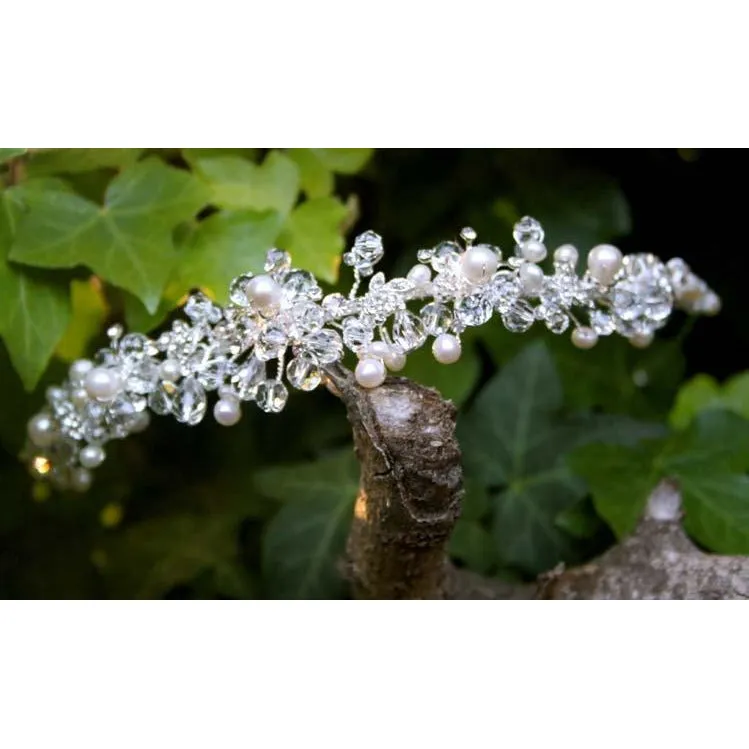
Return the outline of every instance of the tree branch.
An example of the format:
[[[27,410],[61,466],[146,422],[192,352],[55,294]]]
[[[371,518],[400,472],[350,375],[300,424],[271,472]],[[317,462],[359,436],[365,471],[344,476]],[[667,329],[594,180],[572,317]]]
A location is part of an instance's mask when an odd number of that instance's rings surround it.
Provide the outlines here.
[[[676,487],[665,481],[650,498],[646,512],[634,534],[587,565],[567,570],[560,568],[542,576],[532,585],[513,585],[452,567],[445,547],[459,514],[462,491],[461,455],[455,436],[456,408],[436,391],[403,378],[389,377],[381,387],[369,390],[358,387],[350,371],[337,365],[328,370],[328,386],[343,400],[353,432],[356,453],[361,466],[360,488],[348,542],[344,570],[356,597],[374,599],[500,599],[516,598],[577,599],[749,599],[749,557],[726,557],[703,553],[688,538],[681,525],[681,501]]]

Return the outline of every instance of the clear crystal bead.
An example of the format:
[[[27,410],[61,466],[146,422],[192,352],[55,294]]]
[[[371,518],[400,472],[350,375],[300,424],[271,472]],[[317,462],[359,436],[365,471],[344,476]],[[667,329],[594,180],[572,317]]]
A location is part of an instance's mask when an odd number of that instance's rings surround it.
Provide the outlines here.
[[[318,361],[322,364],[329,364],[337,361],[341,359],[343,352],[343,344],[340,335],[333,330],[324,329],[315,333],[309,334],[304,337],[301,342],[301,348],[315,356]]]
[[[264,267],[264,271],[268,273],[279,273],[287,270],[291,268],[291,258],[288,252],[274,248],[267,251]]]
[[[452,324],[453,318],[452,312],[448,306],[440,302],[434,302],[426,305],[420,310],[420,317],[428,334],[435,336],[448,332]]]
[[[264,362],[252,356],[243,363],[232,377],[232,383],[238,398],[247,401],[252,400],[255,396],[257,386],[267,378],[266,367]]]
[[[247,273],[239,276],[232,281],[229,288],[229,295],[231,302],[241,307],[250,307],[250,301],[247,295],[247,286],[254,276],[252,273]]]
[[[293,298],[300,297],[306,297],[315,301],[322,299],[322,292],[314,276],[310,272],[302,270],[294,270],[287,273],[283,279],[282,286],[285,296]]]
[[[663,325],[673,309],[673,292],[666,266],[651,254],[639,254],[625,257],[621,274],[611,291],[612,309],[617,330],[620,334],[627,336],[652,333]]]
[[[384,254],[384,250],[381,237],[373,231],[367,231],[357,237],[351,250],[344,255],[344,262],[348,265],[358,270],[362,276],[367,276],[371,275],[373,268],[382,258]]]
[[[341,293],[333,293],[326,296],[322,302],[322,307],[328,320],[332,320],[339,319],[349,313],[349,301]]]
[[[456,268],[460,262],[461,252],[460,246],[456,242],[447,241],[439,244],[434,248],[434,254],[431,261],[432,267],[437,273]]]
[[[273,380],[265,380],[258,385],[255,396],[255,401],[262,410],[269,413],[276,413],[281,411],[285,406],[288,396],[288,392],[283,383]]]
[[[415,284],[407,279],[403,278],[395,278],[386,283],[383,287],[383,292],[393,295],[398,295],[405,296],[411,293],[415,288]]]
[[[502,320],[505,326],[509,331],[519,333],[527,331],[533,324],[535,317],[534,310],[531,304],[523,299],[519,299],[505,312],[502,315]]]
[[[304,391],[310,391],[315,389],[320,383],[322,379],[322,375],[317,360],[311,355],[300,351],[300,354],[290,361],[285,372],[291,385],[297,389]]]
[[[141,359],[147,356],[155,355],[156,350],[149,338],[143,334],[135,333],[131,333],[124,336],[119,343],[118,350],[121,356],[134,359]]]
[[[486,293],[483,290],[469,295],[461,299],[459,303],[455,306],[455,319],[463,326],[469,327],[482,325],[490,319],[492,314],[492,303],[490,295]]]
[[[197,293],[191,294],[186,303],[184,309],[186,316],[195,322],[199,323],[214,324],[220,320],[222,315],[221,309],[212,302],[208,297],[198,291]]]
[[[422,322],[415,314],[408,310],[399,310],[395,315],[392,330],[392,338],[393,342],[407,352],[420,347],[426,341],[427,335]]]
[[[555,334],[562,334],[568,329],[570,321],[568,315],[560,310],[554,310],[546,315],[545,322],[548,329]]]
[[[344,320],[342,324],[344,345],[352,351],[357,351],[361,348],[367,346],[373,340],[373,330],[371,326],[367,326],[358,318],[351,317]]]
[[[288,341],[287,334],[284,328],[276,324],[269,324],[260,335],[254,349],[256,357],[262,361],[266,361],[279,358],[286,348]]]
[[[506,312],[520,297],[522,289],[520,284],[514,272],[507,270],[499,270],[492,278],[486,291],[487,297],[496,310],[501,313]]]
[[[126,389],[131,392],[143,395],[147,394],[153,391],[156,387],[159,375],[159,371],[157,363],[153,359],[147,358],[136,363],[131,369],[125,385]]]
[[[198,371],[196,375],[199,382],[206,390],[211,391],[218,389],[222,384],[229,373],[231,363],[223,358],[212,358],[205,362],[204,366]]]
[[[172,412],[173,397],[175,389],[173,385],[169,385],[159,384],[155,390],[148,396],[148,405],[151,411],[159,415],[166,415]]]
[[[115,352],[107,348],[103,348],[95,353],[92,360],[96,367],[115,368],[119,366],[120,362],[119,358]]]
[[[429,263],[434,256],[435,248],[430,248],[426,249],[419,249],[417,252],[417,259],[422,263]]]
[[[522,245],[530,241],[543,242],[545,233],[539,221],[529,216],[525,216],[518,221],[514,226],[513,231],[513,237],[517,245]]]
[[[612,334],[615,330],[615,323],[611,314],[603,310],[597,309],[592,311],[589,316],[590,320],[590,325],[599,336],[607,336]]]
[[[321,329],[325,322],[325,313],[321,306],[311,301],[304,300],[295,304],[292,309],[292,315],[299,329],[304,333],[309,333],[317,331]]]
[[[187,377],[177,387],[173,400],[172,411],[177,421],[190,425],[197,425],[203,418],[207,409],[207,399],[205,391],[195,378]]]
[[[123,396],[118,396],[115,400],[108,404],[104,414],[104,422],[108,432],[114,438],[121,439],[127,436],[133,423],[137,420],[137,412],[132,402]]]

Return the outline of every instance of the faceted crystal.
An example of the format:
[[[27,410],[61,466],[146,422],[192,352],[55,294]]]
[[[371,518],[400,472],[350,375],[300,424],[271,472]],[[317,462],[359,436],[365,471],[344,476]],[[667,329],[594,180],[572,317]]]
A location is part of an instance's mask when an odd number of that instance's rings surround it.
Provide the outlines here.
[[[568,308],[571,306],[575,297],[576,283],[576,277],[573,275],[555,275],[544,280],[542,290],[539,296],[541,302],[548,310],[558,310]]]
[[[304,391],[309,391],[313,390],[320,384],[322,377],[317,360],[311,355],[307,353],[301,352],[298,356],[290,361],[287,367],[286,374],[291,385],[297,389]]]
[[[367,346],[373,340],[373,330],[371,326],[367,326],[358,318],[351,317],[344,320],[342,325],[343,329],[343,339],[345,346],[353,351],[357,351],[361,348]]]
[[[148,405],[151,411],[159,415],[166,415],[171,413],[173,401],[173,393],[174,387],[170,385],[165,387],[162,383],[148,396]]]
[[[411,351],[423,345],[426,340],[427,336],[423,323],[416,315],[408,310],[399,310],[395,315],[392,330],[392,336],[393,342],[399,346],[405,351]]]
[[[603,310],[597,309],[590,312],[590,325],[599,336],[607,336],[612,334],[615,330],[615,323],[611,314]]]
[[[247,284],[253,279],[253,274],[247,273],[236,278],[230,283],[229,294],[230,300],[235,304],[241,307],[246,307],[250,306],[250,301],[247,295]]]
[[[673,309],[673,292],[666,266],[651,254],[628,255],[624,260],[621,276],[614,285],[611,292],[612,307],[617,330],[621,335],[649,334],[662,327]]]
[[[156,388],[156,384],[159,376],[159,369],[157,364],[152,358],[145,358],[135,364],[130,371],[126,381],[125,387],[128,391],[144,395],[151,392]]]
[[[266,364],[253,356],[246,360],[232,377],[232,381],[236,393],[239,398],[246,401],[254,399],[258,384],[266,379]]]
[[[140,359],[155,353],[155,348],[150,340],[144,335],[136,333],[131,333],[126,335],[120,340],[118,350],[122,356],[134,359]]]
[[[302,296],[316,301],[322,299],[322,292],[315,278],[310,272],[301,270],[292,270],[284,276],[282,285],[285,296],[293,298]]]
[[[104,422],[110,435],[114,438],[121,439],[127,436],[130,432],[130,428],[137,418],[136,411],[132,402],[123,396],[118,396],[115,400],[108,404],[104,414]]]
[[[422,263],[427,263],[431,261],[434,256],[434,248],[430,248],[428,249],[419,249],[417,252],[417,259]]]
[[[496,310],[501,313],[506,312],[519,298],[521,294],[521,286],[514,272],[507,270],[499,270],[492,278],[487,289],[487,297]]]
[[[482,325],[490,319],[492,314],[492,303],[490,295],[486,293],[482,290],[469,295],[460,300],[455,309],[455,318],[461,325],[469,327]]]
[[[506,328],[510,331],[519,333],[527,331],[532,325],[534,321],[534,311],[532,305],[524,299],[518,299],[502,316],[502,320]]]
[[[199,292],[190,295],[185,305],[184,310],[187,317],[197,323],[214,324],[220,320],[222,315],[221,309],[211,302],[210,298]]]
[[[457,268],[461,255],[461,247],[455,242],[446,241],[439,244],[434,248],[434,255],[431,262],[433,268],[437,273],[453,268]]]
[[[545,322],[548,329],[555,334],[562,334],[568,329],[570,321],[568,315],[561,311],[555,310],[546,315]]]
[[[229,372],[230,362],[220,356],[215,358],[210,358],[196,374],[198,381],[206,390],[211,391],[218,389],[224,381]]]
[[[304,333],[309,333],[317,331],[323,327],[325,320],[325,313],[321,306],[311,301],[304,300],[294,304],[292,311],[294,319],[300,330]]]
[[[453,318],[452,312],[447,305],[439,302],[435,302],[425,305],[420,312],[420,316],[426,330],[431,335],[436,336],[448,332],[451,326]]]
[[[274,248],[267,251],[264,267],[265,273],[276,273],[285,271],[291,268],[291,258],[288,252]]]
[[[203,418],[207,409],[207,400],[205,391],[195,378],[187,377],[178,386],[173,399],[172,411],[177,421],[190,425],[197,425]]]
[[[287,335],[285,329],[277,324],[269,324],[260,335],[255,348],[255,356],[262,361],[266,361],[279,358],[286,348],[288,341]]]
[[[371,275],[373,267],[384,256],[384,250],[381,237],[373,231],[367,231],[357,237],[351,250],[344,255],[344,262],[348,265],[358,270],[362,276],[367,276]]]
[[[343,344],[340,336],[333,330],[324,329],[308,335],[303,338],[301,342],[302,348],[315,356],[321,364],[329,364],[334,362],[340,360],[343,354]]]
[[[522,245],[530,241],[543,242],[545,235],[544,231],[540,223],[535,219],[526,215],[514,225],[513,232],[513,237],[517,245]]]
[[[265,380],[258,385],[255,397],[256,402],[263,411],[271,413],[276,413],[281,411],[285,406],[288,396],[288,392],[283,383],[273,380]]]
[[[339,319],[345,315],[353,312],[351,301],[346,299],[341,293],[333,293],[326,296],[322,302],[322,307],[328,320],[332,320]]]

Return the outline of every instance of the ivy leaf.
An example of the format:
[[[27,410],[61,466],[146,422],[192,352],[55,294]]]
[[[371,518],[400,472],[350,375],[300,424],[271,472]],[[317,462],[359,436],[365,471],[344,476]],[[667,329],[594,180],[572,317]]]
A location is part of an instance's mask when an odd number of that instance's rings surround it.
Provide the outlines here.
[[[700,411],[720,405],[721,401],[721,389],[716,379],[708,375],[702,374],[694,377],[682,386],[679,391],[669,418],[670,423],[676,429],[685,429]]]
[[[327,197],[333,192],[335,179],[333,173],[312,149],[289,149],[288,154],[299,168],[301,188],[309,198]]]
[[[472,392],[481,374],[481,362],[474,346],[465,339],[461,357],[455,364],[445,365],[437,363],[428,347],[422,348],[412,353],[408,357],[406,366],[401,374],[424,385],[436,388],[444,398],[452,401],[458,406],[462,405]]]
[[[29,212],[20,225],[10,255],[11,259],[29,265],[48,268],[70,268],[84,264],[104,279],[131,292],[140,298],[151,313],[155,311],[167,280],[177,259],[171,232],[177,224],[190,218],[204,205],[207,196],[201,184],[187,172],[165,166],[156,159],[148,159],[125,171],[113,180],[107,190],[103,207],[75,195],[55,191],[35,196]]]
[[[749,420],[749,372],[744,372],[730,378],[724,385],[723,390],[723,402],[726,407],[745,418]]]
[[[16,232],[18,222],[22,216],[22,206],[12,191],[4,191],[0,197],[0,334],[3,338],[14,366],[27,390],[32,390],[39,380],[66,329],[71,316],[71,307],[68,287],[66,280],[53,278],[46,273],[20,267],[8,262],[7,255]]]
[[[260,166],[236,156],[221,156],[197,159],[194,163],[196,172],[210,188],[212,195],[211,202],[218,207],[233,210],[275,211],[286,217],[296,201],[299,188],[299,171],[295,163],[286,155],[278,151],[271,151]]]
[[[152,599],[161,597],[178,585],[188,583],[208,569],[217,577],[232,581],[232,595],[244,598],[254,597],[254,592],[240,564],[238,541],[239,517],[231,513],[204,515],[184,513],[147,520],[129,527],[113,536],[106,544],[99,555],[101,568],[109,584],[110,594],[118,598]],[[237,581],[244,581],[244,585],[237,585]]]
[[[75,280],[71,282],[70,293],[72,312],[72,319],[62,339],[59,343],[56,350],[57,355],[65,361],[70,362],[85,356],[89,347],[91,340],[101,332],[107,314],[108,308],[99,282],[92,278],[84,281]]]
[[[348,213],[346,206],[333,197],[326,197],[306,201],[296,208],[290,215],[279,243],[291,253],[297,266],[308,270],[321,280],[331,283],[337,281],[344,241],[342,231],[342,224]]]
[[[0,149],[0,164],[22,155],[28,150],[26,149],[18,149],[6,148],[4,149]]]
[[[177,269],[177,281],[185,291],[195,287],[209,289],[219,303],[224,303],[228,298],[228,288],[234,278],[249,271],[257,273],[262,271],[267,250],[274,246],[283,222],[282,214],[275,212],[238,211],[234,212],[219,212],[201,222],[196,231],[191,234],[181,251],[181,259]]]
[[[662,447],[663,443],[659,442],[634,447],[606,444],[589,444],[575,450],[568,458],[568,463],[576,475],[582,477],[587,482],[597,511],[620,538],[630,534],[634,529],[645,508],[649,496],[659,481],[660,477],[654,466],[654,457]]]
[[[344,174],[353,174],[359,172],[369,160],[373,153],[374,149],[309,149],[329,170]]]
[[[258,149],[246,148],[187,148],[181,150],[184,159],[193,166],[200,160],[208,158],[213,158],[221,156],[237,156],[251,160],[256,157]]]
[[[276,467],[262,471],[256,477],[256,487],[265,495],[286,503],[270,522],[263,540],[263,572],[271,596],[277,598],[320,599],[341,597],[345,592],[345,585],[337,569],[337,562],[343,553],[358,488],[358,467],[352,451],[347,450],[329,458],[302,465]]]
[[[103,148],[81,149],[68,148],[66,149],[51,149],[31,154],[28,160],[26,170],[29,177],[38,177],[63,173],[77,173],[96,170],[105,167],[118,169],[132,166],[146,149],[109,149]]]
[[[681,478],[680,483],[685,513],[685,525],[688,532],[701,543],[715,552],[723,554],[744,555],[749,554],[749,476],[741,474],[716,474],[705,472],[694,472]]]
[[[448,553],[471,569],[479,573],[486,574],[491,570],[495,563],[494,543],[488,531],[479,523],[461,517],[456,524],[450,537],[448,547]]]

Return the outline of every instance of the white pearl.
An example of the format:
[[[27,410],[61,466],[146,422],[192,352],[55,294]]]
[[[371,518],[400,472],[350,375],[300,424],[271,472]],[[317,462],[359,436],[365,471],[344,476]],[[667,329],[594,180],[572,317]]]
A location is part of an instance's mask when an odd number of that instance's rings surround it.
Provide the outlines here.
[[[523,257],[528,261],[532,263],[538,263],[543,261],[547,255],[547,250],[544,244],[538,241],[531,240],[521,245],[521,252]]]
[[[78,384],[82,383],[86,375],[93,367],[93,363],[88,360],[83,359],[73,362],[69,369],[69,375],[71,382]]]
[[[87,391],[84,387],[80,387],[72,390],[71,395],[71,400],[73,404],[77,407],[81,407],[85,405],[89,400],[89,396]]]
[[[556,249],[554,253],[554,262],[574,265],[578,262],[579,254],[577,249],[572,244],[565,244]]]
[[[114,370],[102,368],[94,368],[88,372],[85,378],[84,385],[86,390],[90,396],[100,401],[105,401],[112,400],[117,394],[121,387],[121,379],[119,374]]]
[[[400,371],[405,367],[407,360],[406,354],[398,348],[392,346],[384,357],[384,363],[390,371],[396,372]]]
[[[388,355],[390,348],[385,342],[381,341],[374,341],[366,348],[366,352],[370,355],[378,358],[383,359]]]
[[[444,333],[436,337],[433,343],[432,348],[433,355],[438,362],[445,364],[455,363],[461,357],[461,344],[459,338],[451,334]]]
[[[92,483],[92,476],[91,472],[84,468],[73,469],[70,475],[70,487],[75,491],[80,492],[84,492],[88,490]]]
[[[431,272],[430,268],[423,264],[419,264],[412,267],[407,274],[407,279],[411,281],[417,288],[427,285],[431,280]]]
[[[159,365],[159,375],[164,381],[175,383],[181,378],[181,367],[178,361],[171,359],[166,359]]]
[[[355,378],[358,384],[366,388],[373,388],[377,387],[383,383],[386,377],[386,371],[385,366],[382,360],[377,358],[364,358],[358,362],[355,371]]]
[[[246,293],[259,308],[271,308],[279,305],[282,297],[282,290],[280,286],[274,279],[267,275],[259,275],[252,278],[248,283],[246,287]]]
[[[651,345],[654,339],[654,333],[643,333],[641,334],[636,334],[628,338],[631,344],[636,348],[642,349],[646,348]]]
[[[480,283],[489,279],[494,273],[498,266],[499,260],[496,254],[487,247],[478,244],[478,246],[469,248],[462,256],[461,261],[463,275],[471,281],[475,283]]]
[[[104,461],[106,456],[103,448],[97,445],[87,445],[86,447],[82,448],[79,454],[79,461],[82,467],[90,469],[100,466]]]
[[[215,420],[220,424],[224,426],[232,426],[238,423],[241,418],[241,408],[239,402],[235,399],[220,399],[215,404],[213,412]]]
[[[150,424],[151,418],[148,411],[144,411],[137,413],[131,422],[129,428],[130,433],[140,433],[146,430]]]
[[[580,349],[590,349],[594,347],[598,341],[598,334],[592,328],[585,326],[577,327],[572,331],[571,338],[573,345]]]
[[[544,274],[542,269],[537,265],[530,263],[526,263],[521,266],[519,270],[519,279],[525,293],[530,294],[534,294],[542,289],[544,278]]]
[[[590,252],[587,260],[589,272],[596,280],[605,285],[609,285],[613,283],[614,278],[621,267],[623,257],[621,251],[612,245],[604,244],[594,247]]]
[[[54,442],[56,434],[56,429],[55,424],[52,418],[45,414],[38,414],[29,421],[27,427],[27,432],[30,440],[38,447],[46,447],[50,445]]]

